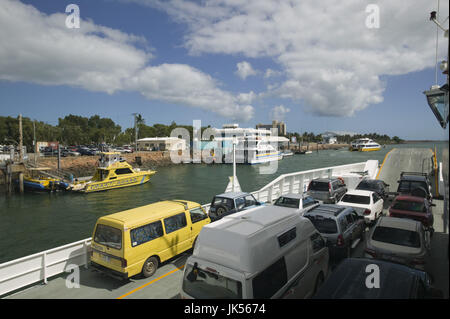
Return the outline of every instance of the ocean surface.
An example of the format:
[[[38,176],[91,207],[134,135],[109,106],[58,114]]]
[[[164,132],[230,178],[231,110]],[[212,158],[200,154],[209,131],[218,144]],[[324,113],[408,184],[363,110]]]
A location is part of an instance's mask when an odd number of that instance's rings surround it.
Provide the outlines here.
[[[91,237],[93,228],[97,219],[105,215],[167,199],[185,199],[205,204],[210,202],[215,194],[223,193],[228,183],[228,177],[232,175],[232,165],[228,164],[215,165],[197,164],[185,164],[159,168],[157,173],[153,175],[149,182],[143,185],[89,194],[65,193],[35,193],[15,194],[10,197],[0,194],[0,263],[87,238]],[[276,173],[268,175],[260,174],[260,166],[237,165],[237,175],[243,191],[256,191],[282,174],[318,168],[361,162],[371,159],[379,160],[380,166],[387,152],[394,148],[406,148],[419,147],[437,149],[438,161],[441,157],[442,150],[447,143],[442,142],[391,145],[374,152],[351,152],[346,149],[313,151],[313,154],[294,155],[279,161]]]

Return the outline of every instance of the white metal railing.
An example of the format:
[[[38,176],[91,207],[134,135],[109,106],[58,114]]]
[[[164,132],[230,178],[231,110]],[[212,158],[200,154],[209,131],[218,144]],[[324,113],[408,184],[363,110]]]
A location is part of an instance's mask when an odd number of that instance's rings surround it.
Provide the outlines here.
[[[259,190],[251,193],[256,197],[257,200],[270,203],[280,196],[289,193],[302,193],[306,191],[307,186],[312,179],[321,178],[342,177],[346,183],[349,189],[354,188],[359,181],[366,176],[370,178],[375,178],[378,170],[378,161],[367,161],[367,162],[317,169],[286,174],[281,175],[277,178]],[[360,174],[365,171],[367,175]]]
[[[55,248],[31,255],[1,264],[0,265],[0,296],[41,281],[47,284],[47,279],[53,276],[57,275],[66,271],[68,265],[86,266],[87,268],[91,238],[82,240]]]
[[[0,296],[27,286],[40,282],[47,283],[47,278],[57,275],[66,271],[68,265],[88,266],[91,238],[87,238],[76,242],[41,252],[1,264],[0,265]],[[309,181],[315,178],[331,177],[334,176],[343,178],[351,190],[353,184],[355,184],[364,177],[357,173],[367,171],[368,178],[375,178],[378,170],[378,161],[368,161],[365,162],[312,170],[304,171],[281,175],[273,181],[260,189],[251,193],[260,201],[267,202],[271,202],[281,195],[288,193],[301,193],[305,191]],[[209,213],[210,203],[201,206]]]

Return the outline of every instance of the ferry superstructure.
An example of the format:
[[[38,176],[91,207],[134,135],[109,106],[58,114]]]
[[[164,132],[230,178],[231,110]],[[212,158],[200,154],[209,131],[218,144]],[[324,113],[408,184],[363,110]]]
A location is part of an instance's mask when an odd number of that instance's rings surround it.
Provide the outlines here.
[[[258,164],[281,160],[283,157],[282,153],[278,148],[279,143],[290,141],[286,138],[281,136],[273,136],[270,130],[263,129],[241,128],[236,124],[225,124],[222,129],[215,129],[218,136],[214,140],[220,143],[225,152],[231,150],[231,144],[236,141],[236,163],[254,164]]]

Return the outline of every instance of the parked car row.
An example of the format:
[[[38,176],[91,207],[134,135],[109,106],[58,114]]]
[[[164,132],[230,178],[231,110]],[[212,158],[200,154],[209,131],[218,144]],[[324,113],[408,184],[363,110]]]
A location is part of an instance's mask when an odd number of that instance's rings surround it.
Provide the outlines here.
[[[365,250],[365,258],[358,259],[352,258],[347,258],[340,264],[323,285],[314,298],[442,298],[444,293],[432,287],[432,280],[425,271],[425,264],[431,248],[431,237],[433,233],[433,225],[431,186],[427,175],[422,173],[409,173],[404,172],[400,176],[399,184],[396,196],[389,208],[389,216],[379,218],[366,237]],[[378,289],[371,289],[364,280],[367,276],[367,266],[378,269]],[[381,188],[377,195],[384,196]],[[356,191],[346,194],[357,195]],[[360,201],[355,199],[350,202]],[[340,204],[346,202],[341,200]],[[370,183],[365,183],[364,187]]]
[[[329,192],[319,200],[317,193],[293,194],[281,195],[273,204],[259,202],[252,194],[243,192],[224,193],[214,196],[211,202],[209,216],[200,204],[182,200],[168,200],[99,218],[94,229],[91,258],[91,265],[98,270],[123,279],[140,274],[145,277],[152,276],[162,262],[192,248],[192,255],[187,259],[181,283],[181,298],[188,298],[328,298],[418,298],[441,297],[440,292],[433,289],[431,279],[423,270],[426,256],[430,249],[429,220],[412,214],[408,215],[404,209],[410,209],[416,213],[430,207],[423,201],[403,195],[397,197],[391,206],[390,214],[403,214],[402,218],[382,216],[384,199],[388,193],[383,195],[384,187],[377,192],[368,186],[379,187],[380,183],[366,183],[361,187],[370,188],[341,192],[345,185],[341,179],[331,181],[321,180],[311,181],[309,190]],[[375,265],[381,269],[380,285],[383,289],[371,290],[366,283],[368,265]],[[365,244],[365,258],[351,258],[353,250],[361,243]],[[328,277],[330,265],[334,261],[342,261]],[[367,224],[374,225],[366,235]],[[326,191],[324,186],[318,183],[328,183]]]

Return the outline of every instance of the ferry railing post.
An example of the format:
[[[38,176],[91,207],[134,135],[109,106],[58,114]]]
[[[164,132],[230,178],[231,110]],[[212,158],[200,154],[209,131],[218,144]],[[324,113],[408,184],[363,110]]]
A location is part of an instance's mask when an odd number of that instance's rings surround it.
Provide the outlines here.
[[[88,240],[85,240],[83,243],[84,250],[85,254],[85,268],[88,269],[89,257],[89,253]]]
[[[46,270],[47,266],[47,255],[45,251],[43,253],[43,276],[44,284],[47,284],[47,268]]]

